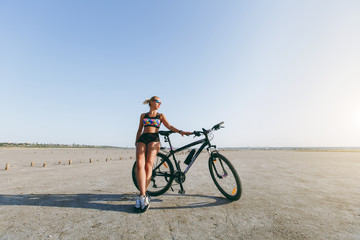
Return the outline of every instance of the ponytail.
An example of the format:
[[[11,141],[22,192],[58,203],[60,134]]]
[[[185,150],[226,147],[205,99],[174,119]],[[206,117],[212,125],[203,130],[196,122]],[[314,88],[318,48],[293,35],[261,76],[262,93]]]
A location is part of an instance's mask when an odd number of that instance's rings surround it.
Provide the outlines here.
[[[144,104],[149,104],[150,103],[150,99],[146,99],[143,103]]]
[[[150,102],[154,100],[156,100],[154,99],[159,97],[156,96],[151,97],[150,99],[146,99],[143,103],[144,104],[148,104],[150,107]]]

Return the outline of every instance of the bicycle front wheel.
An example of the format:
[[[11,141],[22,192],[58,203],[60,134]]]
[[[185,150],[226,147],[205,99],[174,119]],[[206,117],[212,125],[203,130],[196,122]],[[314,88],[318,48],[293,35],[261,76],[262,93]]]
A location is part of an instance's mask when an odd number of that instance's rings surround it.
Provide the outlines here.
[[[242,190],[240,178],[237,173],[234,167],[228,159],[222,155],[218,153],[213,153],[209,159],[209,170],[212,178],[215,184],[221,193],[227,198],[232,201],[239,200],[241,196]]]
[[[173,165],[169,159],[163,154],[162,153],[158,153],[155,161],[153,167],[152,175],[151,180],[149,184],[148,191],[149,195],[153,196],[157,196],[162,194],[164,193],[170,188],[174,178],[174,170]],[[139,188],[136,177],[137,168],[136,165],[136,161],[133,166],[132,173],[132,178],[135,185],[138,190],[139,190]]]

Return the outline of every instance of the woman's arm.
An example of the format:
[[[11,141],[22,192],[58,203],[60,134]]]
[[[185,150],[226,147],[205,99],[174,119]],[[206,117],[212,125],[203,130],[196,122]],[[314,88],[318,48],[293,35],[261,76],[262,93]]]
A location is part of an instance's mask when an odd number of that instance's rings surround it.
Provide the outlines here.
[[[145,114],[141,114],[140,119],[139,127],[137,133],[136,137],[135,146],[136,146],[137,141],[139,138],[142,132],[143,126],[143,119]]]
[[[187,132],[180,130],[179,130],[173,126],[169,124],[169,123],[164,115],[165,114],[160,114],[161,120],[163,122],[165,127],[174,132],[179,133],[183,136],[184,135],[189,135],[190,133],[191,132]]]

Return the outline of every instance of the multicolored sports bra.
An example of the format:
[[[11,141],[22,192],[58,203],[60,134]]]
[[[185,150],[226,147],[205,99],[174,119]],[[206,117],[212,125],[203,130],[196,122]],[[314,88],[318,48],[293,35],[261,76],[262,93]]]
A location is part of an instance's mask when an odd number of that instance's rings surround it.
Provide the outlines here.
[[[159,112],[155,117],[148,117],[150,116],[146,113],[143,119],[144,128],[145,127],[153,127],[160,128],[161,122],[160,116]]]

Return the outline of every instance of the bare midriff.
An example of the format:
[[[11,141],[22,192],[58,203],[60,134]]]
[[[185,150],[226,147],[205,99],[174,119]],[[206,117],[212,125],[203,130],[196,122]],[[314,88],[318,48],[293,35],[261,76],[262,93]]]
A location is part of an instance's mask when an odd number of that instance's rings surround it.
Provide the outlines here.
[[[155,127],[147,126],[148,127],[144,127],[143,133],[158,133],[159,131],[159,129]]]

